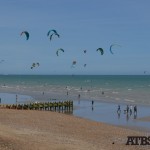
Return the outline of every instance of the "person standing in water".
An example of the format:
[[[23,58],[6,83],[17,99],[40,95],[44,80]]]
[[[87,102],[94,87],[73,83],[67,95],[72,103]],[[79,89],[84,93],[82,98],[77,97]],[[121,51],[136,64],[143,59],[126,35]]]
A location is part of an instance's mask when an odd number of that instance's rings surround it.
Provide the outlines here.
[[[92,107],[94,105],[94,101],[92,99]]]
[[[94,106],[94,101],[92,99],[92,112],[94,109],[93,104]]]
[[[78,96],[78,99],[80,99],[80,93]]]
[[[117,113],[120,114],[121,112],[121,108],[119,104],[118,106]]]
[[[127,104],[126,111],[127,115],[129,112],[129,106]]]
[[[134,115],[137,115],[137,106],[135,104],[134,109]]]
[[[130,115],[132,115],[132,105],[130,105]]]

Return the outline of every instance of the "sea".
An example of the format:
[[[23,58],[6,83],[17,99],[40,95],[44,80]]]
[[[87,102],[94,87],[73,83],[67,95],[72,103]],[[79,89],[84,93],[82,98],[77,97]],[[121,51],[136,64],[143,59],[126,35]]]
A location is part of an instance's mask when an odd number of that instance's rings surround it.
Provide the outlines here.
[[[29,99],[40,101],[42,100],[46,101],[51,99],[66,100],[64,99],[78,100],[79,96],[83,100],[95,100],[111,102],[135,104],[139,104],[150,105],[150,75],[0,75],[0,93],[11,93],[16,94],[27,95],[33,97]]]
[[[0,100],[1,104],[8,104],[25,103],[38,102],[57,101],[74,100],[74,108],[72,114],[76,116],[100,122],[102,122],[114,125],[136,129],[140,131],[146,130],[145,131],[150,134],[150,122],[140,121],[141,118],[150,116],[150,75],[0,75]],[[133,113],[129,115],[123,112],[125,111],[127,105],[134,107],[136,105],[138,109],[138,112],[136,116]],[[119,104],[121,108],[121,113],[117,115],[117,108]],[[92,105],[91,101],[94,101],[94,104]]]

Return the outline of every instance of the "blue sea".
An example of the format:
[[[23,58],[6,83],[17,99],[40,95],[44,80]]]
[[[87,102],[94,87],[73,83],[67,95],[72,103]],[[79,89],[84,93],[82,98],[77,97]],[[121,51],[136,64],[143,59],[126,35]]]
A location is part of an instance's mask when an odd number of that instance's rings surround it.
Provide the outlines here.
[[[150,122],[139,121],[139,118],[150,116],[150,76],[146,75],[111,75],[0,75],[0,96],[2,104],[11,104],[16,103],[16,96],[17,98],[17,103],[28,103],[38,101],[36,102],[52,101],[59,100],[57,101],[68,100],[74,100],[74,106],[73,115],[96,121],[104,122],[110,124],[135,128],[135,127],[140,130],[143,129],[149,132],[150,130]],[[126,105],[138,105],[138,114],[135,119],[135,117],[133,114],[129,116],[123,113],[126,108]],[[122,110],[120,115],[118,116],[116,112],[118,105],[120,105]],[[92,107],[91,102],[94,99],[94,104]]]
[[[30,96],[36,100],[43,100],[58,99],[63,100],[68,99],[77,100],[80,94],[80,99],[85,100],[97,100],[110,102],[127,103],[143,104],[150,105],[150,75],[0,75],[0,87],[1,93],[12,93],[26,95]]]

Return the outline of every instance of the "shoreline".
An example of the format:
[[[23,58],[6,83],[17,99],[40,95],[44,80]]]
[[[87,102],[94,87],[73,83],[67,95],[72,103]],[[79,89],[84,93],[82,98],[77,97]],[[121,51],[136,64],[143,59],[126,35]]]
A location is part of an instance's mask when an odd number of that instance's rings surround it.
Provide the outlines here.
[[[68,99],[73,100],[78,100],[78,96],[77,94],[75,95],[71,95],[67,96],[66,92],[65,94],[59,93],[55,91],[56,92],[52,91],[46,92],[43,91],[38,91],[38,90],[33,91],[29,89],[17,88],[19,89],[14,88],[16,89],[10,88],[0,87],[0,91],[1,91],[0,93],[13,94],[23,95],[31,97],[31,99],[29,100],[37,101],[41,102],[48,101],[51,99],[64,100]],[[92,97],[88,98],[90,97],[86,96],[88,97],[84,96],[79,99],[90,101],[93,100],[95,101],[108,103],[121,104],[128,104],[135,105],[146,106],[150,107],[150,103],[135,102],[128,100],[124,100],[124,101],[120,99],[114,99],[110,97],[107,97],[107,95],[102,95],[102,96],[98,98],[100,99],[92,99]],[[44,96],[43,93],[43,92],[44,92]]]
[[[150,131],[150,128],[148,127],[150,123],[150,119],[147,119],[147,123],[144,124],[143,118],[148,117],[150,116],[150,110],[148,115],[145,113],[142,112],[145,111],[145,108],[150,108],[149,106],[145,105],[138,105],[138,106],[141,110],[140,114],[136,120],[129,118],[129,120],[125,120],[128,118],[124,118],[127,116],[125,116],[122,111],[121,117],[116,115],[116,111],[117,107],[118,104],[125,108],[126,103],[120,103],[109,101],[99,100],[95,101],[94,107],[92,109],[91,104],[91,100],[80,100],[80,105],[79,103],[79,99],[74,101],[74,109],[72,114],[69,115],[71,115],[83,118],[84,119],[88,119],[92,121],[96,121],[101,122],[112,125],[117,126],[118,126],[130,129],[135,129],[135,128],[140,130],[147,131],[147,132]],[[16,93],[12,92],[13,93],[3,93],[6,94],[13,94],[9,96],[14,96],[14,100],[16,95]],[[30,102],[33,101],[33,102],[36,100],[32,99],[28,101]],[[22,96],[18,94],[18,97]],[[22,95],[25,96],[29,96],[27,95]],[[33,95],[35,94],[31,92]],[[43,96],[42,94],[39,95]],[[22,93],[25,94],[27,93]],[[26,97],[25,100],[26,102]],[[0,94],[2,94],[1,92]],[[40,102],[42,102],[41,100]],[[31,95],[30,96],[31,98]],[[105,108],[107,109],[104,109]],[[121,118],[118,118],[119,117]]]

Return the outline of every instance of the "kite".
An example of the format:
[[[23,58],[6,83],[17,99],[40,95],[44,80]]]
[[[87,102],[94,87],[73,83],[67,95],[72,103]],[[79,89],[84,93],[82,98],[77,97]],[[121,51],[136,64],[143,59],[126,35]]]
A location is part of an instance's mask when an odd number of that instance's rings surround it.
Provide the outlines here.
[[[47,34],[47,36],[50,36],[50,41],[51,41],[53,36],[56,35],[59,39],[60,36],[57,32],[56,30],[52,29],[53,30],[49,30]],[[52,34],[49,33],[53,32],[52,33]]]
[[[24,33],[26,36],[26,40],[30,39],[29,38],[29,33],[27,31],[23,31],[23,33],[22,31],[20,35],[21,37]]]
[[[59,39],[60,35],[56,33],[54,33],[50,35],[50,41],[51,41],[53,36],[56,35],[57,35]]]
[[[56,55],[59,56],[59,51],[65,52],[64,51],[62,48],[60,48],[56,51]]]
[[[88,51],[85,50],[82,52],[86,53]]]
[[[86,64],[84,64],[84,67],[86,67]]]
[[[32,69],[37,66],[39,67],[40,65],[38,62],[37,63],[33,63],[31,67],[31,69]]]
[[[50,34],[50,32],[52,32],[56,34],[58,34],[56,30],[52,29],[53,30],[49,30],[47,34],[48,37]]]
[[[72,65],[71,67],[74,68],[77,62],[75,60],[74,62],[73,60]]]
[[[112,47],[117,46],[121,47],[121,46],[117,44],[113,44],[110,46],[110,50],[111,54],[114,54],[112,50]]]
[[[52,40],[52,36],[56,33],[54,33],[50,35],[50,42]]]
[[[74,61],[73,60],[72,65],[74,65],[78,62]]]
[[[101,48],[99,48],[95,51],[100,51],[102,56],[104,54],[104,50]]]
[[[33,63],[31,67],[32,70],[36,65],[36,63]]]
[[[40,66],[40,64],[38,63],[35,64],[38,66]]]

